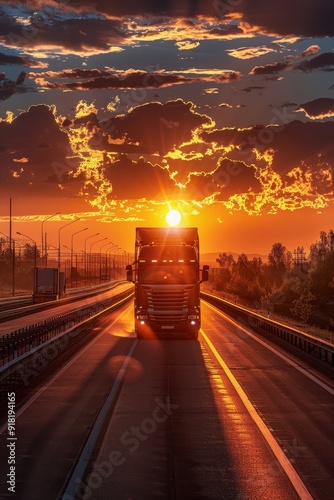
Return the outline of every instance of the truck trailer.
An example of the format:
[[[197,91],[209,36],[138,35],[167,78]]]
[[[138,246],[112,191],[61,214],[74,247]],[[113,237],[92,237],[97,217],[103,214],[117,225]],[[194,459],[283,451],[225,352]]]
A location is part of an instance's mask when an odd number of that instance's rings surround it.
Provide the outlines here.
[[[60,272],[58,282],[58,274],[59,270],[55,268],[34,268],[34,283],[33,302],[38,303],[56,300],[65,296],[65,277],[64,272]]]
[[[169,228],[141,227],[136,229],[135,240],[135,256],[133,265],[127,265],[127,280],[133,282],[135,286],[135,331],[138,338],[154,337],[169,334],[180,335],[184,333],[197,340],[201,322],[199,293],[200,289],[200,283],[207,280],[209,266],[205,265],[200,270],[199,255],[199,242],[198,229],[185,227]]]

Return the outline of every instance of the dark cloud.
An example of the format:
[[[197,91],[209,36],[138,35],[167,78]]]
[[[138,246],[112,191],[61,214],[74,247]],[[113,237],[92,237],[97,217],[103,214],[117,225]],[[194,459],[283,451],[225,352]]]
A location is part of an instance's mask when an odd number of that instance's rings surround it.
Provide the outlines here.
[[[314,100],[313,100],[300,105],[297,109],[297,111],[302,111],[310,118],[315,119],[319,119],[329,117],[334,117],[334,99],[330,98],[319,98]]]
[[[25,66],[38,68],[39,67],[45,67],[45,64],[39,61],[37,61],[28,57],[23,56],[7,55],[3,53],[0,53],[0,66],[3,65],[21,65]]]
[[[45,105],[33,106],[10,122],[0,121],[0,178],[2,185],[21,192],[28,191],[38,196],[47,194],[51,197],[77,194],[81,191],[94,199],[94,188],[104,194],[107,185],[110,199],[161,199],[162,194],[180,199],[201,201],[214,195],[216,201],[242,207],[246,210],[261,210],[253,206],[254,199],[262,206],[261,190],[268,196],[280,186],[289,196],[297,190],[301,193],[306,192],[305,197],[319,195],[329,196],[333,194],[334,122],[305,123],[295,120],[279,127],[259,126],[248,129],[225,128],[211,131],[212,123],[210,118],[195,111],[192,103],[179,100],[162,103],[151,103],[135,107],[122,116],[117,116],[106,122],[99,122],[95,111],[66,121],[67,131],[62,130],[53,108]],[[91,140],[97,150],[90,165],[86,146],[82,151],[80,158],[82,165],[78,171],[79,159],[70,164],[67,159],[73,156],[69,141],[71,135],[79,149],[79,144],[75,139],[88,134],[87,130],[95,130],[99,139]],[[192,134],[196,130],[201,133],[199,140]],[[81,171],[80,175],[74,179],[71,174]],[[62,184],[63,192],[58,189],[57,184]],[[145,153],[153,156],[144,158]]]
[[[283,63],[277,62],[278,63],[264,65],[262,66],[256,66],[251,70],[250,74],[257,75],[265,75],[279,72],[288,69],[290,65],[287,61]]]
[[[140,16],[144,14],[149,14],[157,16],[181,16],[192,17],[202,13],[207,14],[216,12],[209,1],[209,5],[206,0],[159,0],[159,3],[155,0],[128,0],[121,2],[111,2],[107,0],[92,1],[88,0],[59,0],[57,3],[63,8],[76,10],[82,12],[93,11],[119,17],[135,15]],[[20,4],[28,5],[33,8],[36,3],[34,0],[21,0]],[[14,3],[10,0],[5,0],[5,3]],[[46,1],[43,5],[49,3]]]
[[[131,160],[125,155],[120,155],[117,159],[111,163],[106,162],[105,167],[106,177],[111,183],[114,196],[119,199],[142,199],[140,198],[156,199],[160,197],[162,192],[166,194],[171,193],[176,187],[175,183],[170,177],[168,169],[158,165],[154,165],[142,158],[137,161]]]
[[[10,18],[5,25],[1,26],[0,35],[0,43],[7,46],[33,49],[39,49],[41,53],[46,50],[56,47],[63,53],[70,53],[85,54],[97,52],[110,52],[111,45],[118,45],[126,41],[127,36],[121,22],[117,20],[86,18],[59,19],[56,17],[51,17],[43,13],[41,19],[32,19],[29,24],[22,24],[14,18]]]
[[[302,58],[309,57],[318,53],[321,49],[319,45],[312,45],[310,46],[300,54],[296,57],[298,58]]]
[[[243,16],[243,20],[253,26],[262,28],[266,33],[273,33],[281,35],[293,35],[314,37],[319,36],[334,36],[334,26],[332,21],[334,17],[334,3],[330,0],[293,0],[282,0],[279,2],[270,2],[267,0],[253,0],[252,2],[242,1],[238,3],[231,13],[235,15],[237,11]],[[226,11],[226,5],[222,2],[216,2],[222,5],[222,9]]]
[[[0,73],[0,100],[5,100],[9,98],[16,93],[24,93],[32,90],[30,87],[24,86],[24,84],[27,75],[26,72],[21,72],[18,77],[16,81],[6,78],[5,73]]]
[[[37,73],[38,72],[29,72],[29,78],[56,78],[60,79],[85,78],[95,78],[99,77],[110,76],[111,72],[107,70],[93,69],[71,68],[72,69],[67,69],[60,71],[45,71]]]
[[[201,200],[214,194],[217,201],[226,201],[232,196],[251,191],[260,191],[260,184],[258,180],[255,176],[255,170],[253,165],[248,165],[241,161],[236,161],[225,158],[218,161],[218,165],[212,172],[191,172],[188,176],[188,181],[186,185],[187,191],[193,194],[197,200]]]
[[[240,72],[236,71],[228,71],[224,72],[215,80],[221,83],[228,83],[232,81],[238,80],[242,76]]]
[[[303,71],[308,72],[319,69],[325,71],[334,71],[334,52],[327,52],[329,53],[324,53],[317,56],[309,60],[301,62],[295,66],[295,68]]]
[[[29,189],[31,193],[41,194],[45,191],[38,192],[41,188],[41,184],[46,186],[48,182],[57,184],[67,179],[68,172],[74,169],[69,167],[66,157],[71,150],[70,148],[67,134],[60,130],[54,116],[52,109],[46,105],[30,106],[28,111],[22,113],[11,122],[0,121],[0,177],[2,185],[19,190]],[[57,194],[61,193],[57,188]]]
[[[101,123],[99,132],[104,135],[103,144],[111,151],[114,147],[116,151],[125,150],[132,146],[133,150],[144,153],[156,153],[165,154],[182,143],[191,140],[193,130],[204,125],[210,126],[211,120],[208,116],[196,113],[191,102],[186,103],[181,98],[174,101],[169,101],[164,104],[153,102],[138,106],[130,110],[128,114],[124,116],[117,116],[111,119],[107,122]],[[124,144],[120,145],[121,140]]]
[[[101,0],[93,2],[89,0],[60,0],[58,3],[60,10],[75,10],[81,12],[94,12],[112,17],[125,18],[133,16],[141,17],[147,15],[158,17],[165,16],[174,18],[179,17],[193,18],[197,16],[207,16],[222,21],[222,25],[212,28],[211,36],[217,35],[222,36],[226,35],[226,29],[233,29],[237,35],[241,26],[235,25],[226,28],[223,22],[232,17],[241,19],[244,23],[244,27],[258,27],[265,32],[283,35],[314,36],[332,36],[334,32],[333,20],[334,16],[334,5],[332,0],[281,0],[281,2],[268,2],[268,0],[260,0],[231,2],[216,0],[212,1],[202,0],[163,0],[158,2],[154,0],[129,0],[122,2],[111,2],[107,0]],[[35,10],[39,4],[33,0],[21,0],[21,4],[26,5]],[[9,0],[5,0],[4,3],[10,4],[15,2]],[[47,1],[40,4],[40,8],[49,3]]]
[[[111,76],[98,76],[91,79],[64,83],[52,82],[45,80],[44,76],[49,74],[53,78],[59,75],[53,72],[44,72],[40,75],[37,73],[29,74],[30,78],[33,75],[36,79],[36,83],[44,88],[60,90],[86,90],[109,89],[151,88],[155,88],[164,87],[177,84],[191,83],[195,81],[200,81],[200,78],[190,78],[164,72],[154,72],[150,73],[146,71],[136,70],[130,70]],[[77,78],[81,75],[86,74],[82,71],[73,70],[71,76]],[[60,78],[69,77],[70,72],[60,72]],[[88,74],[93,72],[88,70]],[[106,71],[103,75],[107,75]]]
[[[298,168],[306,172],[309,170],[313,179],[315,192],[317,183],[320,183],[321,172],[329,171],[328,175],[323,174],[324,181],[321,185],[321,190],[326,186],[326,193],[333,193],[333,187],[334,173],[331,165],[334,165],[334,145],[332,139],[334,135],[334,122],[319,122],[315,123],[309,122],[305,123],[295,120],[279,127],[268,127],[258,126],[251,129],[226,129],[203,132],[202,139],[208,142],[213,142],[221,146],[233,145],[239,148],[241,157],[246,164],[258,162],[251,151],[256,151],[262,155],[268,150],[272,151],[272,169],[280,175],[288,184],[292,178],[288,174],[296,168]]]
[[[250,86],[248,87],[242,88],[241,91],[249,93],[250,92],[258,90],[262,90],[266,87],[260,86]]]

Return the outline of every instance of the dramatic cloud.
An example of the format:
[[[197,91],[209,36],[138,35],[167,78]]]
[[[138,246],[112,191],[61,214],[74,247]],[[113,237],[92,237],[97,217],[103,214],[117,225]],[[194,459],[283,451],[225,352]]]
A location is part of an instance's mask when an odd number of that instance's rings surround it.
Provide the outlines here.
[[[61,131],[57,123],[52,109],[46,105],[30,106],[29,111],[21,113],[16,119],[2,120],[0,124],[0,176],[2,185],[19,190],[28,188],[31,193],[43,194],[47,191],[54,191],[54,195],[60,191],[52,187],[48,188],[48,183],[56,184],[60,182],[59,173],[59,165],[70,165],[66,157],[71,151],[67,134]],[[71,169],[67,166],[62,175],[66,171],[66,176]],[[44,186],[40,192],[41,184]],[[72,171],[75,165],[72,164]]]
[[[241,73],[237,71],[225,71],[221,73],[222,74],[218,77],[218,81],[224,83],[229,83],[229,82],[237,80],[241,77]]]
[[[330,117],[334,117],[334,99],[330,98],[319,98],[314,100],[313,100],[300,105],[296,111],[300,111],[304,112],[307,117],[313,119],[321,119]]]
[[[18,77],[16,81],[6,78],[5,73],[0,73],[0,100],[4,100],[8,99],[16,93],[23,93],[28,92],[32,90],[31,88],[24,85],[27,75],[25,72],[21,72]]]
[[[318,53],[321,49],[319,45],[312,45],[305,50],[298,56],[296,57],[300,58],[309,57]]]
[[[96,53],[111,52],[114,50],[113,45],[117,46],[123,43],[127,44],[127,37],[120,21],[98,18],[93,18],[89,15],[75,16],[66,19],[60,18],[57,12],[49,14],[45,13],[40,14],[40,18],[32,10],[30,19],[31,25],[16,18],[6,18],[7,22],[2,25],[0,31],[0,43],[5,46],[10,47],[17,47],[23,49],[39,58],[46,57],[56,49],[58,53],[69,54],[87,55]]]
[[[71,0],[56,3],[50,0],[42,3],[45,9],[45,17],[50,16],[56,25],[59,18],[66,24],[65,12],[77,12],[83,17],[88,12],[97,16],[105,16],[111,19],[135,17],[137,22],[145,16],[160,19],[160,24],[165,18],[176,19],[181,17],[191,19],[187,26],[196,25],[193,20],[197,16],[215,21],[217,26],[211,26],[210,36],[232,36],[247,30],[251,32],[256,28],[266,33],[273,33],[288,36],[330,36],[334,34],[332,19],[334,18],[334,6],[332,0],[322,0],[321,6],[317,0],[282,0],[279,4],[262,0],[250,3],[245,1],[232,2],[197,0],[165,0],[157,2],[150,0],[118,2],[111,2],[107,0],[102,0],[98,2]],[[35,12],[36,4],[35,0],[29,0],[19,2]],[[241,21],[240,25],[225,23],[232,18]],[[17,3],[10,0],[4,0],[4,4],[13,5]],[[57,26],[51,38],[56,38],[55,33],[61,26]],[[321,8],[321,16],[318,15]]]
[[[303,70],[301,71],[307,72],[319,69],[325,71],[334,71],[334,52],[328,52],[319,55],[307,61],[304,61],[296,65],[296,69]]]
[[[227,51],[229,55],[240,59],[249,59],[262,56],[271,52],[275,52],[275,50],[271,48],[263,46],[258,46],[260,47],[242,47],[234,49],[230,49]]]
[[[280,63],[278,61],[277,63],[264,65],[262,66],[255,66],[250,72],[250,74],[257,75],[264,75],[276,73],[285,70],[289,68],[290,64],[287,62]]]
[[[196,208],[210,204],[229,212],[242,211],[248,214],[275,213],[279,210],[294,210],[305,207],[323,208],[333,195],[333,123],[328,120],[322,124],[311,120],[334,117],[334,101],[326,93],[332,82],[315,87],[310,83],[314,75],[300,74],[315,70],[332,71],[334,67],[334,52],[328,52],[328,38],[333,32],[333,3],[329,1],[303,0],[275,3],[262,0],[251,2],[227,2],[198,0],[125,2],[79,0],[13,3],[7,0],[0,15],[0,63],[6,73],[0,73],[0,100],[10,99],[12,111],[0,123],[0,177],[5,186],[53,196],[60,193],[85,200],[95,209],[107,212],[120,202],[129,217],[136,217],[141,203],[151,203],[152,211],[158,202],[177,199]],[[33,106],[15,118],[18,108],[23,108],[23,97],[14,94],[40,91],[38,99],[58,103],[57,108],[44,105]],[[287,111],[292,107],[303,114],[304,124],[294,119],[296,115]],[[288,73],[287,86],[273,83],[285,77],[280,72],[297,69]],[[303,81],[303,104],[299,104],[299,83]],[[203,109],[209,109],[212,116],[203,115]],[[36,94],[26,98],[36,103]],[[260,83],[253,77],[263,75]],[[25,74],[20,65],[30,69]],[[81,99],[90,99],[91,105]]]
[[[112,185],[112,189],[118,199],[159,199],[162,192],[166,196],[173,193],[176,187],[175,181],[173,181],[167,168],[160,165],[154,165],[141,158],[137,161],[132,160],[124,155],[120,155],[112,161],[105,161],[105,175]]]
[[[97,136],[92,142],[92,147],[97,141],[102,140],[105,147],[108,151],[129,151],[129,147],[134,152],[152,154],[156,153],[165,154],[171,149],[184,142],[191,140],[193,132],[200,127],[213,127],[212,121],[208,116],[196,113],[193,108],[193,104],[189,102],[187,103],[180,99],[174,101],[170,101],[165,104],[158,103],[158,102],[146,104],[132,108],[126,116],[117,116],[107,121],[100,124],[99,129],[95,131]]]
[[[238,156],[248,163],[256,162],[259,166],[265,162],[281,175],[285,175],[298,165],[317,165],[319,161],[334,165],[334,147],[332,139],[334,132],[334,122],[314,123],[309,122],[305,123],[295,120],[284,125],[265,127],[261,126],[245,129],[226,129],[206,131],[201,134],[201,139],[207,143],[213,143],[217,146],[233,147],[232,152],[238,151]]]
[[[334,27],[332,21],[334,17],[334,3],[330,0],[322,0],[320,5],[318,0],[295,0],[292,2],[289,0],[283,0],[278,3],[265,0],[258,0],[255,2],[246,2],[248,1],[237,2],[237,5],[228,9],[228,3],[217,2],[217,5],[221,5],[222,16],[230,14],[231,16],[242,15],[243,21],[258,29],[270,34],[286,35],[289,36],[294,35],[315,37],[316,36],[334,36]]]
[[[34,76],[36,83],[40,87],[49,89],[73,91],[78,90],[115,89],[146,88],[156,88],[179,84],[190,83],[196,80],[195,79],[157,71],[150,72],[131,69],[123,72],[100,72],[100,75],[89,79],[72,82],[51,82],[45,79],[44,74],[29,73],[29,77]],[[52,78],[57,78],[81,77],[85,75],[85,70],[73,70],[70,72],[63,72],[58,74],[49,72],[44,73]],[[93,73],[98,73],[98,70],[92,71],[87,70],[87,76],[94,76]]]
[[[185,41],[180,41],[176,43],[177,46],[179,50],[191,50],[197,48],[200,44],[199,42],[189,41],[191,40],[187,40]]]
[[[249,93],[255,91],[263,90],[266,87],[260,86],[250,86],[248,87],[242,88],[241,91],[244,92]]]
[[[11,55],[7,55],[3,53],[0,53],[0,66],[5,65],[21,65],[35,68],[39,68],[37,67],[44,68],[48,66],[46,64],[39,61],[34,60],[28,57]]]

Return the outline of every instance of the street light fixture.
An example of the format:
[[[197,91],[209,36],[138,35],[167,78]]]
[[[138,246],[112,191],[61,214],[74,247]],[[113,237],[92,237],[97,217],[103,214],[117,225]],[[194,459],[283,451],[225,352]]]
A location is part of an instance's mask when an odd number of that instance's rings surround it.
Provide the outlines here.
[[[42,221],[41,226],[41,232],[42,240],[41,238],[42,246],[41,256],[43,259],[44,243],[44,235],[43,226],[46,221],[57,215],[61,214],[61,212],[56,212],[56,213],[47,217]],[[45,238],[45,247],[46,245],[46,236]]]

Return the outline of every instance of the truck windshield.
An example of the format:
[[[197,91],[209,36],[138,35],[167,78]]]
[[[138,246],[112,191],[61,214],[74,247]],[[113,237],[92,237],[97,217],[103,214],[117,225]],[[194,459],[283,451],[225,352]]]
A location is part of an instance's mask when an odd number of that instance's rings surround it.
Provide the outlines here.
[[[164,265],[143,263],[139,263],[138,272],[138,278],[140,283],[149,284],[158,284],[162,283],[173,284],[195,284],[197,281],[197,273],[195,264],[184,265],[186,264]]]
[[[188,284],[194,284],[198,282],[198,261],[195,248],[189,245],[165,245],[157,246],[146,245],[140,249],[138,257],[138,279],[140,283],[145,283],[149,284],[162,283],[173,284],[171,283]]]

